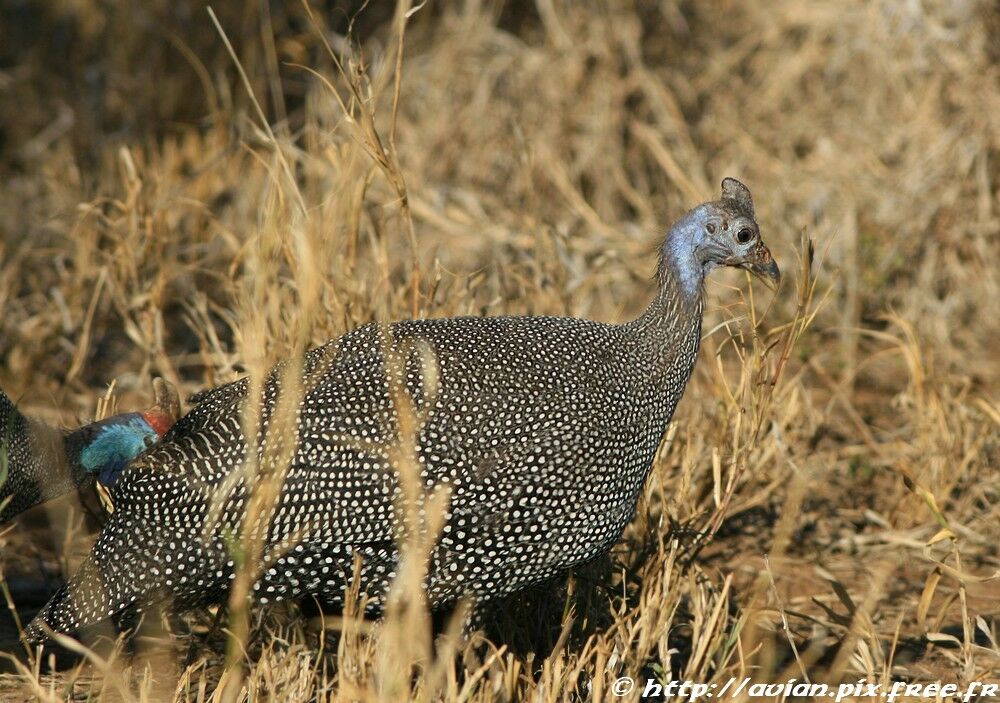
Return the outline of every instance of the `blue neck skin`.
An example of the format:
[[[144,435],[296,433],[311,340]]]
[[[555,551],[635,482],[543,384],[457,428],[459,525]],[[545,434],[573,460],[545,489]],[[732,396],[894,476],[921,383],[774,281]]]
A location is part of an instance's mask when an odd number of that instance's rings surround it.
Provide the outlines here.
[[[684,302],[696,305],[701,299],[703,283],[707,273],[718,265],[703,256],[703,250],[707,244],[704,224],[707,206],[703,205],[689,212],[671,228],[662,247],[658,276],[661,287],[661,295],[669,296],[676,291]]]
[[[80,463],[87,472],[97,475],[101,483],[106,486],[112,486],[125,466],[159,439],[156,432],[139,413],[128,413],[113,417],[90,426],[93,434],[80,453],[79,458]]]

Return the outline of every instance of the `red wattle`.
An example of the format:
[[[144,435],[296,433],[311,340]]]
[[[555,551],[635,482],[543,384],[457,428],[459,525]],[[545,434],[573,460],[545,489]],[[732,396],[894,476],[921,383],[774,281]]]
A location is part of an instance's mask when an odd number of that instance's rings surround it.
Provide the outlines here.
[[[172,417],[165,413],[151,411],[147,411],[142,413],[143,418],[154,430],[161,438],[169,430],[173,423]]]

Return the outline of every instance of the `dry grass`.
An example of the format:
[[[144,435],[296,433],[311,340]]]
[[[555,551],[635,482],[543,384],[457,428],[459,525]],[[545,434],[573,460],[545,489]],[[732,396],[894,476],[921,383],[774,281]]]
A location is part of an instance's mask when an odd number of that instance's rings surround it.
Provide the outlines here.
[[[36,661],[2,678],[4,698],[180,700],[317,699],[602,700],[619,675],[722,683],[732,676],[763,681],[968,681],[1000,678],[1000,482],[1000,360],[995,350],[1000,334],[1000,136],[998,9],[989,2],[576,2],[433,3],[414,12],[405,29],[382,6],[367,8],[357,21],[361,49],[345,40],[346,14],[331,9],[215,7],[247,78],[241,79],[212,21],[196,4],[152,3],[142,12],[83,1],[31,5],[16,20],[57,35],[52,44],[16,44],[1,66],[0,385],[30,413],[69,425],[92,416],[108,382],[117,381],[119,407],[143,406],[154,374],[189,392],[251,373],[370,320],[463,314],[566,314],[618,322],[638,313],[651,295],[654,244],[671,218],[714,193],[722,175],[738,175],[754,192],[763,231],[787,278],[774,300],[733,271],[712,279],[701,360],[660,453],[635,518],[610,558],[554,585],[512,600],[487,626],[487,640],[458,644],[448,623],[436,630],[406,592],[420,573],[418,559],[385,623],[366,623],[351,614],[317,623],[288,612],[235,612],[224,630],[203,639],[210,613],[148,629],[132,655],[90,659],[52,676]],[[48,512],[28,516],[3,534],[3,569],[9,581],[70,569],[87,547],[69,538],[95,526],[64,500]],[[70,32],[74,53],[62,64],[57,30]]]

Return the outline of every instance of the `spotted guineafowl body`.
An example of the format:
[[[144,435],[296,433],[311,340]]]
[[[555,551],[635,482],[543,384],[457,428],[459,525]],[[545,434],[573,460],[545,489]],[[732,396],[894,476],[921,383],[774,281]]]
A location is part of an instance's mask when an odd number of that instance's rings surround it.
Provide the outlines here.
[[[415,444],[420,481],[425,489],[448,487],[446,523],[431,550],[426,590],[432,608],[466,597],[484,601],[508,594],[600,555],[616,541],[631,518],[658,445],[696,362],[702,313],[701,281],[689,278],[716,263],[743,265],[776,280],[778,271],[758,236],[748,191],[727,178],[723,200],[700,206],[674,227],[661,256],[658,296],[642,316],[622,326],[555,317],[457,318],[400,322],[386,327],[367,325],[307,354],[301,365],[301,395],[288,422],[276,413],[288,366],[277,367],[264,382],[257,439],[249,444],[262,466],[284,461],[288,468],[266,540],[268,556],[252,591],[259,602],[311,596],[340,605],[360,556],[361,584],[374,614],[379,611],[399,565],[400,477],[390,449],[400,433],[397,382],[419,418]],[[42,621],[56,631],[71,631],[158,598],[168,598],[179,608],[223,601],[236,570],[227,541],[240,530],[250,490],[242,477],[249,447],[244,434],[245,406],[256,396],[246,379],[201,394],[196,407],[174,425],[161,442],[124,470],[112,491],[115,509],[84,566],[26,630],[29,641],[43,639]],[[706,217],[720,220],[716,231],[753,229],[742,262],[678,261],[672,247],[697,247],[687,240],[705,231]],[[272,459],[284,445],[293,448],[283,461]]]

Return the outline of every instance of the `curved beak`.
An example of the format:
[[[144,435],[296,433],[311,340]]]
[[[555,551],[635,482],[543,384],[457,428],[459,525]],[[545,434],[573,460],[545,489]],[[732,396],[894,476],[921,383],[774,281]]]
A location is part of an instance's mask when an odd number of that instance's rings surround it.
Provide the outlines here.
[[[759,243],[750,254],[745,263],[744,267],[757,277],[771,290],[776,290],[780,282],[780,271],[769,250],[763,243]]]

